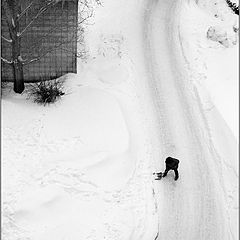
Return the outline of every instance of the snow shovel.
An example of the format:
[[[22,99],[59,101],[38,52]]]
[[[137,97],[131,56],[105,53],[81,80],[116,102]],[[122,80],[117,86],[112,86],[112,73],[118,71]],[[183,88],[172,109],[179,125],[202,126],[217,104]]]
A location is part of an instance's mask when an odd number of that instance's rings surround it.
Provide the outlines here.
[[[153,173],[154,176],[156,174],[157,176],[158,177],[154,179],[157,180],[161,180],[163,175],[163,173],[161,172],[158,173]]]

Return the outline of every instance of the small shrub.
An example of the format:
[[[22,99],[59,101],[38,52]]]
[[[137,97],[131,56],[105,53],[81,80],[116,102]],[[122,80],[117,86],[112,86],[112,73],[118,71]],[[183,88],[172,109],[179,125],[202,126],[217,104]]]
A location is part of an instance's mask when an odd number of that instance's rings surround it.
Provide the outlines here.
[[[56,79],[54,80],[44,81],[36,83],[29,85],[28,90],[28,94],[30,98],[33,98],[34,102],[38,103],[39,104],[43,104],[44,106],[47,104],[55,103],[61,96],[65,94],[63,91],[63,81],[57,80]]]
[[[7,85],[7,83],[2,81],[1,82],[1,95],[3,95],[3,91],[6,89]]]

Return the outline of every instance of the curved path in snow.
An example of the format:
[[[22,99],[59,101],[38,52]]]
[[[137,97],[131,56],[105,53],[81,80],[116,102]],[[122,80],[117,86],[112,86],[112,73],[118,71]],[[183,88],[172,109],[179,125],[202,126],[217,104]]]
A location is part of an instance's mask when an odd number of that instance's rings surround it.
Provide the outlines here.
[[[200,101],[197,97],[197,93],[191,87],[183,66],[184,58],[181,48],[181,42],[178,24],[182,1],[170,0],[150,0],[147,4],[144,18],[144,51],[147,67],[149,85],[155,106],[156,113],[158,117],[158,127],[161,140],[159,147],[161,151],[161,160],[156,161],[156,170],[164,170],[164,159],[169,155],[180,159],[180,179],[176,183],[173,179],[173,175],[170,171],[168,176],[155,184],[157,193],[159,210],[159,235],[157,239],[174,240],[208,240],[219,239],[223,240],[234,239],[230,230],[229,223],[225,216],[224,203],[225,190],[224,185],[221,181],[222,175],[221,166],[218,166],[218,155],[211,144],[206,140],[206,135],[208,134],[206,122]]]

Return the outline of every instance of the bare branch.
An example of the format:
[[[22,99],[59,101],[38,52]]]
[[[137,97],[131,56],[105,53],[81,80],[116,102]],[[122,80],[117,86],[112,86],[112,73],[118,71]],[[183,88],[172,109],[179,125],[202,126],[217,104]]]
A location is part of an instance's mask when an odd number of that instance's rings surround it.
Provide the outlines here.
[[[12,43],[12,39],[8,39],[2,36],[1,37],[2,39],[9,43]]]
[[[18,35],[18,37],[21,37],[22,35],[33,23],[41,14],[47,10],[47,8],[44,8],[40,9],[40,10],[29,23]]]
[[[98,5],[102,5],[101,1],[100,0],[96,0],[96,2]]]
[[[41,58],[42,57],[38,57],[33,59],[32,59],[27,62],[23,63],[23,65],[27,65],[40,60]]]
[[[13,62],[14,61],[10,61],[2,57],[1,56],[1,60],[5,63],[8,64],[12,64]]]
[[[18,61],[21,63],[23,63],[27,61],[27,59],[23,59],[21,55],[19,56],[18,57]]]
[[[6,0],[3,0],[2,3],[2,4],[4,11],[7,23],[10,29],[12,25],[12,23],[11,25],[12,19],[12,13],[11,9],[10,9],[8,4]]]
[[[64,44],[68,42],[69,41],[65,41],[64,43],[64,41],[60,43],[56,46],[50,49],[47,49],[49,50],[39,56],[35,58],[24,62],[23,65],[27,65],[34,62],[38,61],[45,56],[50,53],[57,49]]]
[[[28,24],[18,35],[18,37],[21,37],[26,30],[30,27],[37,18],[47,10],[48,10],[48,9],[51,4],[55,4],[56,3],[51,1],[47,3],[46,6],[42,7],[38,12]]]
[[[39,38],[38,39],[35,43],[30,46],[29,47],[27,51],[28,53],[35,49],[35,48],[39,48],[40,43],[45,39],[49,37],[49,36],[53,34],[53,32],[58,31],[56,30],[61,30],[61,26],[59,27],[52,27],[49,31]]]
[[[84,22],[88,19],[92,17],[93,16],[93,12],[90,13],[90,14],[83,18],[81,18],[81,19],[78,23],[78,24],[82,24]]]
[[[36,0],[32,0],[32,1],[20,14],[17,19],[19,21],[23,15],[27,12],[29,8],[31,8],[34,3]]]

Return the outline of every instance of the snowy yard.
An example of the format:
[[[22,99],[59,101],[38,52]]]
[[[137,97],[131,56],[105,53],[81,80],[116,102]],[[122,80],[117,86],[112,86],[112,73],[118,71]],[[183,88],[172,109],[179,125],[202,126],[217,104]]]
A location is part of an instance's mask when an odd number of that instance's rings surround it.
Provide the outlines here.
[[[55,104],[43,106],[33,103],[26,93],[20,95],[6,89],[2,93],[2,239],[7,240],[80,240],[161,240],[211,240],[215,239],[228,240],[238,239],[238,104],[238,37],[233,30],[233,26],[238,28],[238,16],[233,14],[223,0],[214,0],[211,4],[203,0],[197,5],[194,1],[174,0],[149,0],[115,1],[105,0],[102,6],[95,9],[94,24],[89,26],[86,33],[86,40],[89,51],[89,57],[86,62],[78,64],[78,74],[68,74],[62,77],[65,94]],[[160,181],[155,181],[152,173],[165,170],[164,161],[168,155],[180,159],[179,180],[174,182],[173,172],[169,172],[168,176]],[[212,34],[208,39],[207,33]]]

